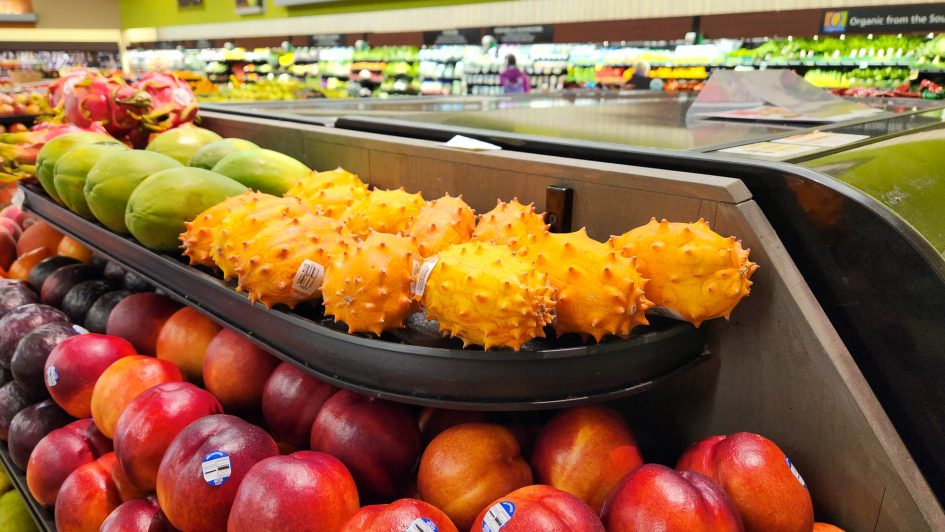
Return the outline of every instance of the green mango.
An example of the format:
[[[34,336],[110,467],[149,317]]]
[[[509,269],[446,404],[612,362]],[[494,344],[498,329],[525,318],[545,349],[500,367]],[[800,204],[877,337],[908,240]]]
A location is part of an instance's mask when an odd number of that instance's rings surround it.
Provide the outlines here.
[[[4,532],[38,532],[38,528],[35,523],[27,506],[25,501],[20,493],[15,490],[11,490],[0,496],[0,529]]]
[[[36,163],[36,172],[38,180],[48,195],[58,203],[62,202],[54,186],[54,168],[59,158],[65,153],[78,145],[103,142],[118,143],[120,142],[106,134],[91,132],[75,132],[56,137],[45,144],[38,153]]]
[[[146,150],[153,151],[169,156],[186,165],[197,150],[207,144],[222,139],[221,136],[212,131],[194,126],[186,125],[165,132],[158,135],[147,145]]]
[[[84,185],[84,195],[91,213],[104,225],[116,233],[129,233],[125,223],[125,213],[128,201],[134,189],[145,179],[158,171],[183,166],[176,160],[160,153],[141,150],[128,150],[104,155],[89,171]]]
[[[237,138],[224,138],[205,145],[198,149],[191,158],[188,165],[192,167],[202,168],[210,170],[221,160],[225,157],[235,152],[253,149],[259,146],[249,141]]]
[[[5,493],[13,488],[12,482],[4,469],[0,466],[0,494]]]
[[[67,152],[59,158],[55,165],[53,183],[60,200],[68,209],[85,218],[94,218],[85,198],[84,190],[87,174],[91,169],[101,158],[110,153],[128,151],[127,147],[121,144],[100,143],[77,146]]]
[[[125,214],[125,224],[132,235],[148,248],[160,251],[174,251],[180,247],[179,236],[185,229],[185,223],[192,220],[205,210],[221,202],[228,197],[240,194],[248,190],[245,186],[225,176],[207,170],[188,167],[180,167],[159,171],[144,179],[134,190],[129,198]]]
[[[231,178],[252,189],[274,195],[281,196],[298,181],[312,175],[312,171],[306,165],[291,157],[272,150],[260,148],[235,152],[222,159],[213,167],[213,171]]]

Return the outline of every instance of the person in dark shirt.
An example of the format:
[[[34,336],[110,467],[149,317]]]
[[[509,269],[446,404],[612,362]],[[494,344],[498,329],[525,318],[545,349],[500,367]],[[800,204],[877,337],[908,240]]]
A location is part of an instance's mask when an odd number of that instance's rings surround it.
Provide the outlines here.
[[[640,61],[635,64],[633,68],[633,74],[626,82],[631,85],[633,89],[642,90],[650,90],[652,80],[648,76],[650,68],[649,64],[643,61]]]
[[[515,56],[510,54],[506,58],[506,69],[500,74],[499,81],[504,93],[529,93],[531,88],[528,75],[517,67],[517,61]]]

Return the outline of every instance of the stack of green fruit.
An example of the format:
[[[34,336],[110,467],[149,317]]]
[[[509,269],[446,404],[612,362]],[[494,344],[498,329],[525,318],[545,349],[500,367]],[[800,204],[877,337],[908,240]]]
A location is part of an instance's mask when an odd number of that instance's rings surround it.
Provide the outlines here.
[[[20,493],[14,489],[12,483],[4,470],[0,467],[0,530],[7,532],[38,532],[38,529],[30,514],[25,501]]]

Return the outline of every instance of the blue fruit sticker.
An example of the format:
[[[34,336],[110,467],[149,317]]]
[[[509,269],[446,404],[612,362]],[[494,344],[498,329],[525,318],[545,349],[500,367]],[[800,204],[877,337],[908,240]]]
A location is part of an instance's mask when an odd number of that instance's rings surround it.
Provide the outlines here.
[[[206,455],[201,464],[201,470],[204,480],[209,484],[213,486],[219,486],[226,482],[231,475],[231,463],[228,453],[218,450],[214,450]]]
[[[45,382],[48,387],[53,387],[57,384],[59,379],[59,375],[57,370],[55,366],[49,366],[45,371]]]
[[[80,335],[85,334],[89,334],[89,331],[85,328],[79,325],[72,325],[72,329],[78,334]]]
[[[490,508],[483,519],[482,528],[482,532],[499,532],[512,518],[515,512],[515,504],[509,501],[501,501]]]
[[[786,455],[785,458],[786,462],[790,470],[793,475],[805,489],[809,488],[798,471],[794,466],[790,459]]]
[[[438,532],[438,529],[434,522],[426,518],[418,518],[413,521],[405,528],[404,532]]]

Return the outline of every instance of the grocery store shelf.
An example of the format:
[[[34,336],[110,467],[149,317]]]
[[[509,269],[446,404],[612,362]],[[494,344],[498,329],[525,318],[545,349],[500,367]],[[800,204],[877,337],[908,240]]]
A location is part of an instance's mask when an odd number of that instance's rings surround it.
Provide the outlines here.
[[[0,462],[8,475],[14,487],[23,497],[26,502],[31,515],[40,531],[53,532],[56,530],[54,515],[52,511],[42,506],[33,498],[28,489],[25,474],[16,467],[11,460],[6,442],[0,442]]]
[[[378,339],[350,334],[315,308],[302,305],[294,312],[253,305],[229,284],[186,264],[178,257],[158,254],[54,204],[36,185],[26,187],[26,208],[105,255],[142,275],[169,295],[203,310],[217,321],[242,332],[252,340],[320,378],[347,389],[412,404],[483,410],[532,410],[603,401],[644,391],[671,375],[694,366],[710,356],[705,350],[705,326],[699,330],[687,323],[655,318],[652,327],[637,330],[633,338],[584,346],[575,340],[531,340],[520,352],[462,349],[458,340],[442,338],[436,325],[417,314],[410,317],[406,328]]]

